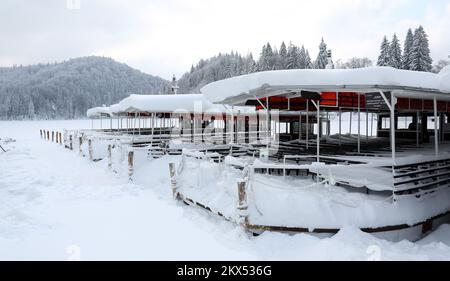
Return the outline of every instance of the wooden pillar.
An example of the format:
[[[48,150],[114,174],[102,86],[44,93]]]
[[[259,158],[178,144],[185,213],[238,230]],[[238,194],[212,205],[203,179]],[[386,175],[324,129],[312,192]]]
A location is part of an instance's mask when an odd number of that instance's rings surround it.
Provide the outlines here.
[[[88,148],[89,156],[89,160],[93,161],[93,154],[92,141],[90,138],[88,141]]]
[[[178,191],[178,187],[176,179],[176,171],[175,164],[173,163],[169,163],[169,169],[171,186],[173,197],[175,200],[180,199],[180,195]]]
[[[52,131],[51,134],[51,141],[54,142],[54,131]]]
[[[47,131],[47,140],[50,140],[50,131]]]
[[[111,171],[112,167],[112,146],[110,143],[108,146],[108,167]]]
[[[132,181],[132,178],[134,170],[133,164],[134,160],[133,161],[134,157],[134,151],[129,151],[128,154],[128,172],[129,180]]]
[[[248,208],[246,191],[245,187],[246,185],[245,181],[239,181],[238,184],[238,204],[237,206],[239,218],[238,217],[239,222],[242,226],[246,227],[249,225],[248,212]]]
[[[40,133],[41,140],[43,137],[43,132],[41,128]]]
[[[79,153],[82,157],[82,137],[79,137]]]

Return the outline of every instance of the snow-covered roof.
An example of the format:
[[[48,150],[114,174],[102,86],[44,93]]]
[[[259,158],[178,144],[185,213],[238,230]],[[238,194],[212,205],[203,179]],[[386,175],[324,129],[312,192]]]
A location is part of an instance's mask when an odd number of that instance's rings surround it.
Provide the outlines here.
[[[182,113],[186,112],[193,113],[197,112],[218,113],[241,113],[250,114],[255,112],[255,107],[251,106],[237,106],[232,108],[228,106],[215,104],[212,103],[201,94],[166,95],[135,95],[133,94],[116,104],[112,105],[109,107],[98,107],[87,110],[87,116],[91,118],[95,118],[105,114],[118,115],[126,114],[131,112],[162,113],[172,113],[177,112]]]
[[[416,91],[446,95],[450,93],[450,67],[446,67],[438,74],[395,69],[390,67],[369,67],[371,68],[351,69],[308,69],[288,70],[268,71],[249,74],[218,81],[209,84],[200,89],[207,99],[214,103],[223,103],[238,104],[248,99],[251,99],[255,93],[262,94],[274,93],[276,90],[279,93],[297,92],[303,90],[308,91],[347,91],[372,92],[378,89],[391,90],[398,90],[410,92]]]
[[[91,108],[87,110],[87,117],[92,118],[99,118],[103,116],[107,116],[107,117],[111,116],[111,112],[110,107],[102,106],[104,107],[97,107]]]

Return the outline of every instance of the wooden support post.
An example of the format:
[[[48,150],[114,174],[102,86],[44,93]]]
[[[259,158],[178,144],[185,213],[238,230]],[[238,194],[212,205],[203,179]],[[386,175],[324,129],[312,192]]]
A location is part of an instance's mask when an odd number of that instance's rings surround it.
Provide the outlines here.
[[[248,214],[248,208],[246,191],[245,187],[246,185],[245,181],[239,181],[238,184],[238,206],[237,206],[239,218],[239,222],[242,226],[247,227],[249,223]]]
[[[62,134],[63,133],[59,132],[60,145],[64,144],[63,143],[63,139]]]
[[[47,140],[50,140],[50,131],[47,131]]]
[[[51,141],[54,142],[54,131],[52,131],[51,137]]]
[[[90,138],[88,141],[88,148],[89,156],[89,160],[93,161],[93,154],[92,141]]]
[[[41,140],[43,137],[43,132],[41,128],[40,133]]]
[[[59,142],[58,138],[59,138],[58,132],[55,132],[55,142],[58,143]]]
[[[111,171],[112,167],[112,146],[110,143],[108,146],[108,167]]]
[[[82,157],[83,156],[82,149],[82,137],[79,137],[79,153]]]
[[[180,199],[180,195],[178,191],[178,187],[176,179],[176,171],[175,164],[173,163],[169,163],[169,170],[170,176],[171,186],[173,197],[175,200]]]
[[[69,140],[70,144],[69,142],[69,146],[70,150],[73,150],[73,139],[72,135],[70,135]]]
[[[129,151],[128,154],[128,172],[129,180],[132,181],[133,172],[134,172],[133,164],[134,160],[133,162],[134,156],[134,151]]]

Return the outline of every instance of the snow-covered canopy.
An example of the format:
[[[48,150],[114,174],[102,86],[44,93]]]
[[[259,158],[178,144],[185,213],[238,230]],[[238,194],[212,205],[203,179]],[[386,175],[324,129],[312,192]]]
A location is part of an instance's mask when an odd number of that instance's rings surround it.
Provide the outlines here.
[[[213,104],[201,94],[166,95],[135,95],[133,94],[116,104],[112,105],[109,107],[98,107],[92,108],[87,111],[87,116],[90,118],[95,118],[107,115],[121,115],[129,113],[183,113],[187,112],[192,113],[225,113],[229,114],[234,113],[239,113],[250,114],[255,112],[255,107],[251,106],[240,106],[231,108],[229,106]]]
[[[209,101],[216,103],[243,104],[246,100],[275,94],[279,95],[306,91],[341,91],[373,92],[378,90],[397,91],[400,96],[419,97],[423,98],[423,94],[438,95],[440,99],[450,99],[450,68],[446,67],[438,74],[395,69],[391,67],[372,67],[357,69],[309,69],[266,71],[239,76],[211,83],[203,87],[201,91]]]
[[[111,107],[102,106],[104,107],[97,107],[91,108],[87,110],[87,117],[91,118],[110,117],[112,114],[110,108]]]

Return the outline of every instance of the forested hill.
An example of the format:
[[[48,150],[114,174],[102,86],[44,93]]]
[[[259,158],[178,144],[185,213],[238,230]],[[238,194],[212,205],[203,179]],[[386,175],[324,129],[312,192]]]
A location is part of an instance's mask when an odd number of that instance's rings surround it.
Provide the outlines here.
[[[109,105],[115,103],[131,94],[161,94],[169,91],[169,82],[159,77],[148,75],[109,58],[93,56],[73,59],[60,63],[0,68],[0,119],[43,119],[66,118],[84,118],[88,108],[104,104]]]

